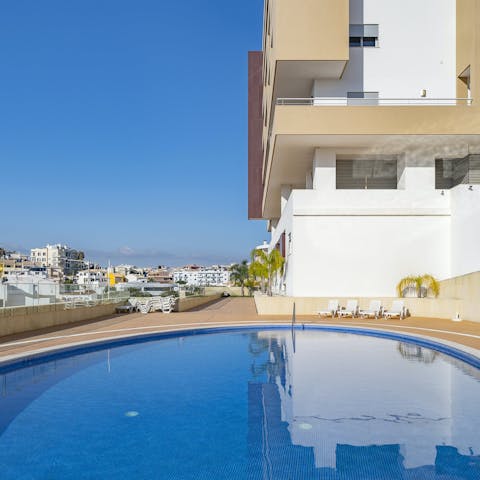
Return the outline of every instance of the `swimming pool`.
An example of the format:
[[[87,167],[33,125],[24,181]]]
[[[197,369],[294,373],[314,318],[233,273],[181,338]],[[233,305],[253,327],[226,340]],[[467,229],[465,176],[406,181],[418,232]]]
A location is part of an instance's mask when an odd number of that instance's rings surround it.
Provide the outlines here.
[[[409,342],[344,333],[337,331],[270,329],[241,329],[234,331],[153,339],[147,342],[80,351],[73,355],[54,355],[27,365],[16,365],[0,370],[0,470],[2,479],[264,479],[414,479],[437,480],[480,479],[480,369],[457,358]]]

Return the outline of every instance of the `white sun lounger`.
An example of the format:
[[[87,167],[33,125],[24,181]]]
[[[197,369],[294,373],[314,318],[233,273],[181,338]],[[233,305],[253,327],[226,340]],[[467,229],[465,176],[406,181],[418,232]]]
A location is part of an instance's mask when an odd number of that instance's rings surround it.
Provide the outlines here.
[[[391,309],[385,311],[384,313],[384,317],[388,319],[391,318],[395,317],[399,317],[399,319],[403,319],[405,316],[405,310],[404,301],[400,300],[397,300],[393,301]]]
[[[358,311],[358,301],[356,300],[348,300],[345,309],[342,309],[338,310],[338,317],[347,317],[349,316],[354,317],[357,315]]]
[[[373,317],[377,319],[382,315],[383,311],[382,302],[379,300],[372,300],[368,309],[366,310],[362,310],[360,311],[360,315],[362,318],[366,318]]]
[[[333,319],[337,313],[339,309],[339,301],[337,300],[331,300],[328,302],[328,306],[326,310],[322,310],[318,311],[318,315],[325,317],[331,316]]]

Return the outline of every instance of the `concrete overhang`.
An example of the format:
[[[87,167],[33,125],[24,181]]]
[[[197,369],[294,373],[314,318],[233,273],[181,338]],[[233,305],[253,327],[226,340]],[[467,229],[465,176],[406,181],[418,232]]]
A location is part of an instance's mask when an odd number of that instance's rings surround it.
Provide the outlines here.
[[[273,99],[280,98],[309,98],[312,94],[314,79],[340,79],[348,62],[348,58],[340,60],[323,60],[313,61],[293,60],[283,61],[277,60],[273,93]]]
[[[414,149],[431,150],[433,155],[453,156],[466,154],[468,149],[480,149],[480,108],[464,106],[347,106],[343,107],[293,106],[276,106],[272,135],[272,147],[268,161],[266,176],[266,183],[263,200],[263,218],[278,218],[280,214],[280,191],[282,185],[290,185],[294,188],[305,188],[305,177],[312,167],[313,154],[316,148],[331,148],[341,154],[363,154],[367,155],[392,154],[399,155],[406,151]]]

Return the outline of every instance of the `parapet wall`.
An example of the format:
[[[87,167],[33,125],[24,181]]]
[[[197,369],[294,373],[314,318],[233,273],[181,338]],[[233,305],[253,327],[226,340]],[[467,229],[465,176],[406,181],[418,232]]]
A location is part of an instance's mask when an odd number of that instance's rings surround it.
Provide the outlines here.
[[[461,319],[480,322],[480,271],[470,274],[442,281],[439,298],[407,298],[403,299],[412,316],[418,317],[452,319],[459,313]],[[329,301],[332,297],[292,297],[280,296],[270,297],[263,295],[255,295],[256,308],[259,315],[292,315],[294,301],[297,315],[316,315],[318,311],[326,309]],[[381,300],[384,307],[388,309],[397,298],[387,297],[370,297],[361,298],[357,297],[360,309],[367,309],[371,300]],[[339,299],[340,305],[345,306],[348,298],[334,297]]]
[[[21,307],[0,309],[0,337],[22,333],[62,325],[66,325],[74,323],[98,318],[114,314],[117,304],[106,304],[89,307],[80,307],[73,309],[65,309],[65,304],[52,304],[32,307]]]
[[[183,312],[191,310],[198,307],[206,305],[215,301],[222,297],[222,293],[215,293],[217,294],[212,294],[204,296],[194,296],[190,297],[180,298],[177,302],[175,310],[177,312]]]
[[[464,275],[450,279],[441,282],[441,287],[439,299],[455,299],[459,301],[459,312],[462,318],[468,320],[476,321],[480,322],[480,272],[475,272],[470,274]]]

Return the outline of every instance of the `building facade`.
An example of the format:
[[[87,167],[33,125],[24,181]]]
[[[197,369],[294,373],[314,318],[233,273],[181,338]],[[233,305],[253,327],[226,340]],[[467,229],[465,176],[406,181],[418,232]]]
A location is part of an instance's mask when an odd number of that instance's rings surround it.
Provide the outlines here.
[[[227,286],[230,281],[230,271],[225,268],[214,268],[210,269],[187,269],[177,270],[173,272],[173,280],[175,283],[182,282],[186,282],[187,285],[196,286]]]
[[[62,271],[65,276],[72,276],[86,267],[86,265],[83,252],[71,248],[66,245],[55,244],[57,245],[45,245],[47,247],[31,249],[31,259],[36,265],[48,267]]]
[[[287,261],[279,292],[294,296],[394,296],[397,282],[406,275],[429,273],[442,280],[480,270],[480,250],[477,246],[480,230],[480,107],[480,2],[476,0],[349,0],[329,0],[307,1],[269,0],[265,2],[263,51],[249,53],[249,219],[266,219],[271,236],[270,249],[279,248]]]

